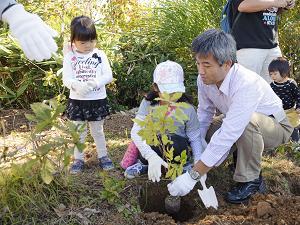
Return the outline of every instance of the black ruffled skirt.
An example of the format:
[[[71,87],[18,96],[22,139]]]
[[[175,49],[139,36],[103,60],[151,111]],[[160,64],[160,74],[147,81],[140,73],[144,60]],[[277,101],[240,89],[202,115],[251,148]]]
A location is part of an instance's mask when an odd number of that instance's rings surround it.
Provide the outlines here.
[[[66,115],[68,119],[75,121],[100,121],[110,114],[109,109],[108,101],[106,97],[105,99],[89,100],[81,100],[69,99],[67,104]]]

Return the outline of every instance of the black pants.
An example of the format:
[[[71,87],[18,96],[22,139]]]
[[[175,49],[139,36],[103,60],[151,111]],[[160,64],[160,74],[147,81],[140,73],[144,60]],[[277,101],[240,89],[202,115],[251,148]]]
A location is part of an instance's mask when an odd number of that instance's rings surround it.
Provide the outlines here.
[[[180,136],[176,134],[173,134],[168,137],[173,141],[173,144],[168,146],[168,150],[169,149],[172,147],[174,148],[173,157],[180,156],[181,152],[185,150],[187,150],[186,151],[188,155],[188,149],[189,143],[187,138]],[[163,157],[163,155],[158,146],[150,146],[162,159]],[[139,152],[139,157],[138,157],[143,164],[147,165],[148,163],[148,161],[142,157],[140,153]],[[175,163],[175,161],[172,161],[172,163]],[[165,158],[164,160],[166,160]]]

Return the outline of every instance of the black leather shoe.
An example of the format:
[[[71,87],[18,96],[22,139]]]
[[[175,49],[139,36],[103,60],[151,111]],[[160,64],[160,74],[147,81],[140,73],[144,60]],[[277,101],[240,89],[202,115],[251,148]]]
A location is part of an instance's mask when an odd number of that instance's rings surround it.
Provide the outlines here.
[[[256,179],[252,181],[241,183],[237,183],[239,184],[232,189],[232,190],[227,193],[226,197],[226,201],[236,204],[245,203],[250,199],[251,195],[255,194],[257,192],[261,193],[265,193],[266,191],[266,189],[265,184],[261,175]]]

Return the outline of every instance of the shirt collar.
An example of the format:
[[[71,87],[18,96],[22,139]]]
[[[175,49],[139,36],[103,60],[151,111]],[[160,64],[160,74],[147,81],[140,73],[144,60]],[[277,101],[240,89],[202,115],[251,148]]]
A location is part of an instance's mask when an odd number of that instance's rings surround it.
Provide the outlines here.
[[[219,89],[219,91],[220,91],[227,96],[229,95],[230,86],[231,78],[232,77],[234,72],[236,71],[237,66],[236,62],[230,69],[222,83]]]

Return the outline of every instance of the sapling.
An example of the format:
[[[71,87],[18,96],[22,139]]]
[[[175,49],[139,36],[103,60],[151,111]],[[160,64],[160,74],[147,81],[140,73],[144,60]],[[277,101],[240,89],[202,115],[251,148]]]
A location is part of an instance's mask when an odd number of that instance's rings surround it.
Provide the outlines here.
[[[54,179],[53,175],[56,169],[66,168],[68,165],[75,146],[81,151],[84,149],[84,144],[80,142],[80,134],[84,128],[83,124],[80,126],[76,125],[70,121],[66,121],[60,117],[65,110],[65,106],[55,99],[53,99],[40,103],[35,103],[31,104],[31,108],[34,114],[27,114],[25,115],[27,119],[36,123],[35,128],[32,132],[30,137],[30,141],[33,145],[32,158],[31,160],[40,167],[40,173],[43,181],[48,184]],[[43,135],[44,132],[51,128],[56,130],[55,134],[49,135]],[[53,160],[53,155],[59,156],[56,160]]]
[[[176,93],[172,94],[162,93],[161,98],[157,98],[154,100],[160,101],[161,104],[157,106],[152,108],[148,115],[146,116],[144,120],[134,119],[134,121],[142,128],[138,133],[141,137],[150,146],[157,146],[162,154],[163,158],[168,164],[168,166],[165,177],[174,180],[175,178],[183,173],[183,167],[187,161],[187,149],[183,150],[180,155],[174,156],[174,149],[172,146],[173,142],[170,138],[170,134],[175,134],[177,128],[175,125],[175,120],[183,124],[188,120],[188,116],[183,112],[183,109],[190,107],[187,103],[177,101],[182,95],[182,93]],[[165,200],[165,206],[166,210],[170,213],[175,213],[179,211],[180,207],[180,197],[167,196]]]

